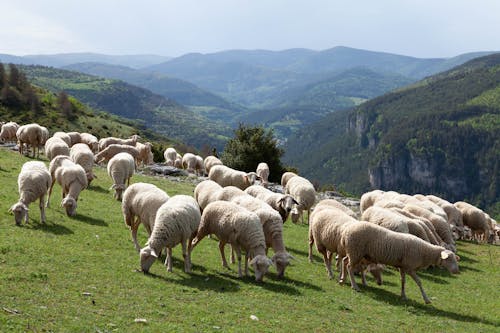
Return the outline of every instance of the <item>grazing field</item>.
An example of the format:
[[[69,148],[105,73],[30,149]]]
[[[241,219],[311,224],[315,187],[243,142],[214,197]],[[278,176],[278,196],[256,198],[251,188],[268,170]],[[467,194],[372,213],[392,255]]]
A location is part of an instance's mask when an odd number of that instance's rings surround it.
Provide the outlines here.
[[[123,222],[120,206],[109,190],[111,182],[103,168],[97,168],[97,179],[80,195],[76,217],[68,218],[59,203],[61,197],[60,186],[55,186],[51,207],[47,209],[47,225],[41,224],[37,203],[30,204],[30,220],[28,225],[15,226],[13,216],[6,211],[18,200],[17,175],[21,166],[28,159],[0,148],[0,332],[34,331],[75,332],[288,332],[377,331],[412,332],[498,332],[500,328],[499,310],[500,246],[458,242],[461,275],[452,276],[442,269],[430,269],[419,273],[424,287],[433,303],[426,306],[413,280],[407,279],[408,302],[399,298],[400,286],[399,273],[390,268],[384,273],[384,286],[377,286],[371,277],[359,293],[328,278],[320,256],[315,252],[315,263],[307,262],[307,225],[284,224],[285,241],[289,252],[295,256],[292,266],[287,269],[284,280],[278,280],[273,267],[261,285],[251,277],[238,279],[235,264],[230,270],[222,269],[216,241],[205,238],[193,252],[193,273],[184,274],[180,246],[174,249],[174,273],[168,273],[160,260],[153,264],[149,276],[139,272],[139,257],[131,241],[130,232]],[[135,175],[132,182],[151,182],[172,194],[192,194],[194,186],[191,182],[180,182]],[[140,230],[140,243],[146,242],[146,233],[141,225]]]

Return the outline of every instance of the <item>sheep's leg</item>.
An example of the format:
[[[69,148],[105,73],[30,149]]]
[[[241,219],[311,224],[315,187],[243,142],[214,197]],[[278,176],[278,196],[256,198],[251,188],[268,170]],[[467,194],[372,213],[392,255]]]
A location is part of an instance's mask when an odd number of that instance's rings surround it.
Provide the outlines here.
[[[317,249],[323,254],[324,262],[328,275],[329,279],[333,279],[333,273],[331,269],[331,262],[328,257],[328,251],[324,248],[320,249],[322,250]]]
[[[219,241],[219,248],[221,256],[222,262],[222,266],[229,269],[229,267],[227,263],[224,251],[225,243],[221,241]]]
[[[165,261],[165,266],[167,267],[167,271],[170,272],[172,272],[172,248],[168,247],[167,248],[167,253]]]
[[[240,246],[236,246],[235,248],[237,256],[238,266],[238,277],[242,278],[240,277],[244,276],[242,275],[241,262],[241,251],[239,247]],[[245,274],[249,273],[246,270]],[[244,264],[247,265],[247,263]]]
[[[407,300],[406,294],[405,293],[405,278],[406,272],[401,268],[400,267],[401,283],[401,297],[403,300]]]
[[[50,197],[56,180],[54,176],[52,179],[52,182],[49,189],[48,194],[46,205],[46,207],[49,207],[50,201]]]
[[[140,248],[141,249],[137,239],[138,225],[134,223],[133,223],[131,227],[131,231],[132,237],[135,247],[138,252],[140,252]]]
[[[232,244],[231,245],[231,250],[230,263],[233,264],[235,263],[235,253],[234,255],[235,250]]]
[[[362,265],[360,265],[361,273],[362,282],[363,286],[367,286],[366,278],[366,274],[365,267]]]
[[[360,291],[360,289],[357,284],[355,280],[354,272],[353,271],[353,267],[357,267],[356,266],[352,261],[353,260],[349,260],[349,263],[347,264],[347,268],[351,282],[351,286],[354,290],[359,291]]]
[[[46,223],[45,209],[44,200],[44,195],[40,197],[39,202],[39,206],[41,215],[41,219],[42,223]]]
[[[181,242],[182,249],[182,253],[184,260],[184,270],[186,273],[190,273],[191,266],[190,261],[189,253],[187,250],[186,241],[184,238]]]
[[[338,260],[342,262],[341,272],[339,280],[340,285],[341,284],[343,284],[345,280],[345,274],[346,268],[348,257],[346,256],[340,260]]]
[[[416,283],[420,289],[422,296],[426,304],[430,304],[431,302],[431,301],[426,294],[423,288],[420,280],[415,271],[409,271],[408,273],[413,279]]]
[[[309,244],[308,259],[311,264],[313,261],[312,249],[314,242],[314,236],[313,238],[311,227],[309,227]]]

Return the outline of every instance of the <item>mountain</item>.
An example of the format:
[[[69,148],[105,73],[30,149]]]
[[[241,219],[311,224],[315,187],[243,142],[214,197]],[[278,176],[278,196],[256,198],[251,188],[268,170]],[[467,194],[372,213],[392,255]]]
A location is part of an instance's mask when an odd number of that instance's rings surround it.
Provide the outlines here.
[[[487,56],[475,59],[445,72],[429,77],[410,86],[373,99],[353,109],[334,112],[315,123],[302,129],[286,143],[285,163],[298,167],[301,174],[324,184],[328,183],[358,195],[372,187],[409,193],[433,193],[453,201],[466,199],[482,206],[495,206],[494,210],[500,212],[500,141],[498,137],[500,130],[500,53]]]
[[[109,55],[93,53],[66,53],[64,54],[38,55],[15,56],[4,54],[0,54],[0,62],[30,65],[38,65],[56,67],[61,67],[77,63],[90,62],[95,62],[139,68],[149,66],[167,61],[171,59],[170,57],[154,55]]]
[[[55,92],[64,91],[94,108],[141,122],[148,128],[156,132],[194,146],[200,148],[205,145],[214,146],[221,150],[230,133],[230,129],[223,125],[212,122],[196,114],[172,100],[153,93],[148,90],[128,84],[122,81],[106,79],[81,73],[41,66],[27,66],[22,68],[30,80],[36,85]]]

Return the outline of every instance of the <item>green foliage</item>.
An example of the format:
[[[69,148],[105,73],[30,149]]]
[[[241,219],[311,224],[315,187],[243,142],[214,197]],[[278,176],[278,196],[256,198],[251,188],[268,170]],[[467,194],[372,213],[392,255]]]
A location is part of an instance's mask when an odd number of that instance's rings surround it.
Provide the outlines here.
[[[241,124],[234,132],[234,137],[228,141],[225,147],[221,158],[225,165],[239,170],[243,170],[247,172],[255,171],[260,162],[266,162],[270,170],[270,180],[279,182],[283,169],[280,159],[283,154],[283,150],[278,147],[276,139],[274,137],[273,130],[266,130],[261,126],[252,127]]]

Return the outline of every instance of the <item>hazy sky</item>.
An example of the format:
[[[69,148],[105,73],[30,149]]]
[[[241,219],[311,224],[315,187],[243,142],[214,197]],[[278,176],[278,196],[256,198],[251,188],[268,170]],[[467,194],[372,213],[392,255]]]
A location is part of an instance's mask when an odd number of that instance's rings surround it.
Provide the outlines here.
[[[0,0],[0,52],[19,55],[78,52],[93,52],[111,54],[152,54],[175,56],[191,52],[207,53],[231,49],[260,49],[279,50],[298,47],[319,50],[341,45],[350,47],[422,57],[447,57],[467,52],[500,50],[500,0],[494,0],[238,0],[28,0]]]

